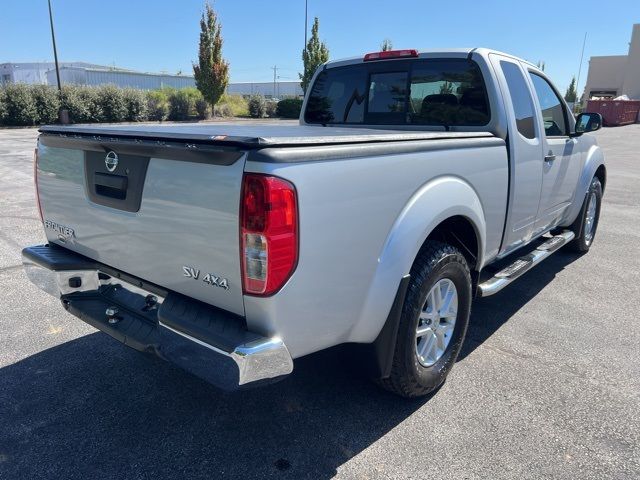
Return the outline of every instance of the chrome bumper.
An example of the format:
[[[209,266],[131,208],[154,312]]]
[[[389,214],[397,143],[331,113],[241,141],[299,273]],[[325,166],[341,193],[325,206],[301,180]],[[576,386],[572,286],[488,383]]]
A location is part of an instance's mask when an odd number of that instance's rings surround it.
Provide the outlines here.
[[[39,246],[23,250],[23,265],[27,277],[42,290],[61,300],[66,310],[90,324],[137,350],[152,352],[219,387],[228,390],[278,379],[292,372],[293,361],[284,342],[279,337],[264,337],[248,331],[239,317],[172,292],[151,291],[116,276],[110,267],[103,269],[93,262],[82,269],[82,257],[60,248]],[[81,258],[73,270],[58,270],[48,254],[52,250]],[[218,328],[210,334],[201,328],[193,329],[194,314],[183,321],[175,312],[191,311],[203,316],[203,325],[216,324]],[[171,315],[165,317],[164,311]]]

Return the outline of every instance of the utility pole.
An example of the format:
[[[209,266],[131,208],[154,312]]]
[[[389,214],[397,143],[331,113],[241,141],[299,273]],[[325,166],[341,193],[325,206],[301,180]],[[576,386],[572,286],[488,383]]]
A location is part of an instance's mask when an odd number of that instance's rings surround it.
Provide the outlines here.
[[[585,45],[586,44],[587,32],[585,32],[582,49],[578,74],[576,84],[576,90],[577,96],[576,100],[580,99],[578,92],[579,92],[579,84],[584,53]],[[576,109],[577,100],[575,105],[574,103],[574,113]]]
[[[51,0],[48,0],[48,6],[49,12],[51,33],[52,37],[52,41],[54,56],[57,84],[61,102],[62,100],[62,88],[60,77],[59,67],[56,44],[52,12],[51,4]],[[69,115],[67,110],[61,108],[59,111],[59,121],[64,124],[69,123]]]
[[[308,0],[305,0],[305,25],[304,44],[304,49],[306,49],[307,45],[308,22]]]
[[[48,0],[48,5],[50,21],[50,24],[52,39],[53,48],[56,73],[57,82],[59,91],[61,91],[61,84],[59,71],[59,67],[57,53],[56,42],[55,37],[53,20],[52,15],[51,0]]]
[[[272,67],[272,68],[274,72],[273,81],[273,98],[277,98],[276,92],[276,88],[277,70],[277,66]]]

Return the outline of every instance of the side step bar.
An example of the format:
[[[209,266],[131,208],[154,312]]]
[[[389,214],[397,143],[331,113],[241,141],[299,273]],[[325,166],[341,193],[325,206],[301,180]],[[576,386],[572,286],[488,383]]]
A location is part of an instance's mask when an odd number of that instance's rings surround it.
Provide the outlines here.
[[[545,259],[572,240],[576,237],[573,231],[566,230],[561,233],[548,239],[534,250],[528,254],[519,258],[509,265],[501,270],[488,280],[478,284],[477,291],[479,297],[487,297],[495,294]]]

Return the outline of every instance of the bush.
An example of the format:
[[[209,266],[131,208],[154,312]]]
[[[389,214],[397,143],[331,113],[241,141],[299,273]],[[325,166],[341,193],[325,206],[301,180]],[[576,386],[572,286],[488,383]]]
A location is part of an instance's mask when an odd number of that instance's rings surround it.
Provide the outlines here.
[[[204,98],[198,98],[195,102],[195,108],[197,113],[198,119],[203,120],[209,118],[209,105]]]
[[[169,120],[186,120],[191,116],[196,115],[196,111],[195,108],[197,99],[202,98],[200,93],[196,88],[190,87],[191,88],[175,89],[169,90],[168,100],[169,106]]]
[[[224,117],[233,117],[233,111],[232,107],[228,104],[218,104],[215,108],[215,116]]]
[[[35,85],[31,87],[38,117],[37,123],[44,124],[49,124],[57,122],[58,118],[58,114],[60,107],[60,97],[57,88],[44,85]]]
[[[296,119],[299,118],[303,102],[302,99],[294,98],[289,98],[278,101],[276,113],[278,117],[287,118],[292,118]]]
[[[168,118],[171,120],[184,120],[188,119],[190,112],[194,107],[192,99],[186,91],[182,90],[175,90],[170,93],[169,98],[169,114]]]
[[[28,85],[20,84],[10,84],[5,87],[5,99],[6,111],[5,116],[7,125],[25,126],[37,124],[38,119],[38,115],[36,103],[32,94],[32,89]]]
[[[7,110],[6,105],[4,88],[0,88],[0,125],[3,125],[5,122]]]
[[[254,95],[249,98],[248,107],[249,115],[253,118],[261,118],[265,117],[266,113],[266,103],[264,97],[260,95]]]
[[[168,93],[165,88],[160,90],[147,91],[146,95],[148,114],[148,119],[158,121],[163,121],[167,119],[169,114],[169,108]]]
[[[97,100],[102,109],[103,122],[121,122],[126,120],[128,111],[123,90],[113,85],[106,85],[98,88],[97,91]]]
[[[271,101],[267,101],[266,104],[265,113],[267,117],[274,117],[276,116],[277,102]]]
[[[88,122],[89,115],[89,110],[88,106],[80,94],[80,88],[73,86],[67,85],[62,87],[61,108],[68,110],[70,122],[75,123],[79,123]]]
[[[219,116],[228,117],[245,117],[249,115],[248,103],[246,99],[240,95],[227,95],[223,95],[218,103],[215,107],[215,114]]]
[[[123,96],[127,111],[126,120],[132,122],[138,122],[148,120],[148,110],[147,99],[144,91],[132,88],[123,89]]]

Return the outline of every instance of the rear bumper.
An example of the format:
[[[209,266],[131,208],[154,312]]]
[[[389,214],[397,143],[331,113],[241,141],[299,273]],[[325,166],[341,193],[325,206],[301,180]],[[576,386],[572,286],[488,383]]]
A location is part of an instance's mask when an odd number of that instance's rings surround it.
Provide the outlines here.
[[[277,337],[265,337],[247,330],[244,319],[206,304],[144,282],[58,246],[43,245],[25,248],[22,253],[24,269],[29,279],[42,290],[61,299],[66,310],[93,326],[136,350],[154,353],[217,386],[226,390],[233,390],[243,386],[276,380],[292,372],[293,362],[285,344]]]

